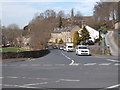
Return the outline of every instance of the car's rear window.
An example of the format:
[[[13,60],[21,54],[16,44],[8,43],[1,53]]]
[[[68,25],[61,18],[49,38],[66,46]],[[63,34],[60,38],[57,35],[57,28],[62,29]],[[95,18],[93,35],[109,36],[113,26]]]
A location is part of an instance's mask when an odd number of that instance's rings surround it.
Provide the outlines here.
[[[79,47],[79,49],[88,49],[88,47]]]

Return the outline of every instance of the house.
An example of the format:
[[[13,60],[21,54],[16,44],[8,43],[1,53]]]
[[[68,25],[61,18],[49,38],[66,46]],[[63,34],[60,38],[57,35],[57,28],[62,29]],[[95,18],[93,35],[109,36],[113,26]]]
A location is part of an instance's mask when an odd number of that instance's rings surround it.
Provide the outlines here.
[[[87,25],[85,25],[85,27],[89,33],[90,34],[90,38],[92,39],[89,39],[93,41],[93,42],[97,39],[99,39],[99,32],[91,27]],[[81,29],[82,30],[81,28],[78,32],[79,33],[81,33]]]
[[[16,40],[17,40],[17,44],[20,46],[24,47],[25,46],[29,46],[30,38],[31,37],[17,37]]]
[[[54,43],[60,43],[58,42],[62,39],[64,43],[71,42],[73,42],[74,32],[80,30],[79,26],[68,26],[68,27],[60,29],[58,28],[54,30],[51,34],[51,38],[50,38],[49,42]]]
[[[116,22],[115,25],[115,29],[116,31],[119,27],[120,29],[120,22]]]

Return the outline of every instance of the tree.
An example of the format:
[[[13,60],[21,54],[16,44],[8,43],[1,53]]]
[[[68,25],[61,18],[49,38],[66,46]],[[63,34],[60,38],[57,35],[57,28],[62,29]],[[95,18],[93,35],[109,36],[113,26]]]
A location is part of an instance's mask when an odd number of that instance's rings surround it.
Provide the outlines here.
[[[78,31],[75,31],[74,34],[74,41],[73,39],[74,46],[78,45],[79,43],[79,35]]]
[[[82,41],[83,44],[86,44],[87,40],[91,39],[90,38],[90,37],[89,33],[85,27],[85,25],[81,31],[80,36],[81,36],[79,40]]]
[[[71,12],[71,18],[74,17],[74,9],[72,7]]]
[[[10,24],[10,26],[9,24],[7,28],[10,29],[15,30],[19,30],[19,26],[16,24]]]
[[[17,43],[17,42],[16,38],[22,35],[22,29],[21,31],[18,27],[18,25],[14,24],[9,25],[7,28],[3,28],[2,30],[2,34],[3,38],[2,37],[4,45],[5,46],[8,42],[12,45],[18,44]]]
[[[64,10],[63,12],[62,10],[58,12],[57,16],[62,18],[66,17],[65,16]]]
[[[48,9],[48,10],[45,11],[44,14],[46,18],[52,17],[56,17],[56,12],[53,10]]]
[[[118,8],[118,2],[98,2],[100,3],[96,3],[96,5],[94,7],[94,14],[96,21],[103,24],[105,20],[106,21],[110,21],[111,19],[111,22],[109,23],[107,23],[110,28],[111,28],[115,25],[114,24],[118,19],[118,14],[119,16],[118,11],[119,13]]]
[[[29,24],[30,32],[30,39],[31,37],[30,42],[30,47],[33,49],[42,49],[46,48],[47,44],[48,40],[49,41],[51,33],[54,29],[56,27],[57,27],[58,20],[54,17],[50,17],[46,18],[42,19],[44,20],[38,21],[37,19],[33,19],[35,20],[33,21]]]
[[[76,15],[74,16],[77,17],[82,17],[82,15],[80,11],[77,11]]]
[[[62,28],[63,24],[62,19],[62,17],[59,17],[59,26],[57,27]]]
[[[102,33],[105,34],[107,33],[107,29],[105,27],[101,26],[100,29],[101,31],[102,29]]]
[[[59,44],[63,44],[64,43],[62,39],[60,39],[59,42]]]

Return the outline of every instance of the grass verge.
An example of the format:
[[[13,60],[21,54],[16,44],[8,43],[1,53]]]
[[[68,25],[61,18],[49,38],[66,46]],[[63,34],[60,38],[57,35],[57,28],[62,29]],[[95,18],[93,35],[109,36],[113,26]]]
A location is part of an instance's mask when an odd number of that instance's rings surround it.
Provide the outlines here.
[[[0,48],[0,52],[18,52],[25,51],[29,51],[31,50],[22,48],[14,47],[8,47],[6,48]]]

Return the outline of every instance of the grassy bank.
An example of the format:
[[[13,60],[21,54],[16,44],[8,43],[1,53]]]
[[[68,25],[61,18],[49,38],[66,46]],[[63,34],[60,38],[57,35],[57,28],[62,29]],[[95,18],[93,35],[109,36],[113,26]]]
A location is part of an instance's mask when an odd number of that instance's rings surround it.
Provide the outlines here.
[[[29,51],[31,50],[22,48],[14,47],[8,47],[6,48],[0,48],[0,52],[18,52],[25,51]]]

